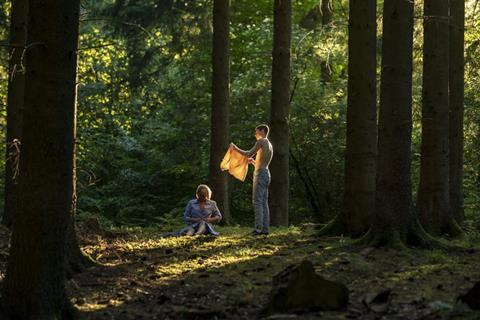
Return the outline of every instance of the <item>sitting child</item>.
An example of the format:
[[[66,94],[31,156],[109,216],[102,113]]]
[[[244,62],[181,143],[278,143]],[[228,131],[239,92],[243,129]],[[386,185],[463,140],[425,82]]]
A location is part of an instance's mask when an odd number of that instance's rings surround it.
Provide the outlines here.
[[[190,225],[179,232],[179,235],[201,235],[208,234],[218,236],[218,232],[214,230],[212,224],[218,223],[222,218],[222,216],[215,201],[210,200],[212,193],[211,189],[206,185],[201,185],[197,186],[196,195],[196,199],[193,199],[188,202],[186,209],[183,215],[183,219]]]

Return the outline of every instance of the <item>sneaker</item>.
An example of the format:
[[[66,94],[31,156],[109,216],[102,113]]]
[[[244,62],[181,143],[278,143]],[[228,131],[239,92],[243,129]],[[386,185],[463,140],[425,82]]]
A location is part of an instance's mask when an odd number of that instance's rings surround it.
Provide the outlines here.
[[[256,229],[255,229],[247,235],[252,236],[258,236],[267,235],[270,233],[267,231],[260,231]]]
[[[255,229],[249,233],[248,232],[248,236],[258,236],[263,234],[262,232],[256,229]]]

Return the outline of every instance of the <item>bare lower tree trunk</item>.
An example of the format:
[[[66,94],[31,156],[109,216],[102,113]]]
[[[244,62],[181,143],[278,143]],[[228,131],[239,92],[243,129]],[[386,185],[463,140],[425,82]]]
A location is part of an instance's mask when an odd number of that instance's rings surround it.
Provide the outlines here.
[[[322,27],[323,27],[325,31],[329,26],[331,24],[332,20],[333,13],[331,0],[322,0],[321,4],[322,20]],[[332,73],[330,62],[326,60],[322,60],[324,61],[321,61],[321,76],[322,82],[329,82],[331,81]]]
[[[17,206],[18,167],[22,122],[22,115],[24,104],[24,94],[25,72],[22,58],[25,48],[26,41],[28,2],[27,0],[19,0],[11,2],[10,42],[11,48],[9,66],[9,73],[7,105],[7,122],[6,145],[5,180],[5,194],[4,213],[2,219],[2,224],[9,228],[12,226]]]
[[[417,208],[420,220],[425,229],[436,235],[444,234],[457,235],[460,231],[451,214],[449,196],[449,22],[449,9],[448,0],[424,0],[424,36],[422,110],[422,133],[420,183],[417,200]]]
[[[377,147],[376,86],[376,0],[350,0],[349,23],[348,99],[347,110],[347,129],[344,184],[345,188],[343,210],[334,220],[321,230],[319,234],[347,234],[354,237],[363,235],[369,228],[374,209],[375,197],[375,171]]]
[[[362,240],[376,246],[392,246],[401,248],[407,245],[425,245],[430,238],[419,224],[413,209],[411,175],[411,144],[412,122],[412,59],[413,37],[413,22],[414,6],[413,1],[397,0],[387,0],[384,4],[380,105],[379,118],[375,213],[372,227]]]
[[[215,0],[213,10],[213,41],[212,64],[213,69],[212,80],[212,99],[211,122],[211,139],[210,156],[209,183],[213,193],[213,197],[216,201],[224,217],[224,221],[228,223],[230,219],[230,209],[229,192],[228,173],[220,170],[219,165],[229,145],[229,96],[230,66],[229,57],[229,17],[230,13],[229,0]]]
[[[332,21],[333,14],[332,5],[332,1],[330,0],[322,0],[321,4],[322,18],[322,24],[324,27],[329,25]]]
[[[74,274],[82,272],[90,266],[95,264],[94,260],[89,256],[85,255],[80,248],[75,228],[75,221],[77,197],[76,190],[76,138],[77,134],[76,127],[76,100],[75,102],[75,118],[72,130],[74,144],[73,161],[73,168],[72,173],[73,177],[72,182],[72,198],[69,219],[67,227],[65,245],[66,246],[65,251],[66,275],[68,279],[72,278]]]
[[[13,227],[10,253],[2,297],[2,319],[71,319],[72,309],[65,290],[65,243],[73,197],[74,137],[77,49],[80,0],[64,1],[49,0],[37,1],[30,0],[29,7],[27,40],[28,44],[25,89],[25,111],[23,119],[22,146],[22,153],[20,161],[19,204]]]
[[[10,65],[9,92],[7,112],[7,149],[5,193],[5,210],[2,223],[10,229],[15,218],[17,195],[17,188],[19,171],[18,164],[21,147],[20,143],[21,139],[23,106],[24,102],[25,64],[25,49],[26,45],[28,0],[12,1],[12,10],[11,41],[12,49]],[[83,270],[92,264],[93,260],[83,254],[80,249],[75,231],[74,222],[74,217],[75,207],[72,207],[72,213],[68,231],[66,243],[67,249],[66,253],[67,273],[68,277]]]
[[[464,37],[465,15],[465,0],[450,0],[450,68],[449,72],[450,114],[450,130],[449,135],[450,157],[450,176],[450,206],[453,216],[458,223],[462,223],[464,219],[463,169],[464,138],[463,133],[464,99],[464,66],[465,62],[464,53]]]
[[[274,0],[274,29],[272,73],[272,93],[270,115],[270,124],[271,130],[270,137],[274,150],[272,162],[270,166],[271,170],[270,201],[269,200],[272,225],[281,226],[288,225],[289,180],[289,130],[288,119],[290,103],[290,92],[291,18],[292,10],[291,5],[291,0]]]

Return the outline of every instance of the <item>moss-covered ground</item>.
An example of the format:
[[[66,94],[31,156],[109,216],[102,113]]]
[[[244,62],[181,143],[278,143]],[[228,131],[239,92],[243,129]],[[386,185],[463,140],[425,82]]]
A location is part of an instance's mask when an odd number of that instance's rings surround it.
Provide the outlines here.
[[[480,312],[471,311],[463,305],[456,302],[456,298],[480,280],[480,251],[466,239],[455,243],[465,249],[445,251],[376,249],[351,245],[350,240],[341,237],[317,238],[317,230],[310,225],[296,227],[272,229],[271,235],[259,237],[248,236],[249,229],[237,227],[219,227],[222,236],[215,238],[202,236],[198,237],[164,238],[159,230],[133,229],[116,233],[97,233],[81,232],[82,249],[97,261],[98,265],[68,281],[68,292],[82,319],[249,319],[266,318],[258,313],[268,301],[272,276],[292,264],[308,259],[314,263],[317,273],[328,279],[342,282],[350,289],[350,300],[347,310],[334,312],[300,310],[293,314],[269,315],[271,319],[480,319]],[[389,300],[375,305],[363,302],[385,290],[390,290]],[[5,269],[6,254],[2,254],[2,274]]]

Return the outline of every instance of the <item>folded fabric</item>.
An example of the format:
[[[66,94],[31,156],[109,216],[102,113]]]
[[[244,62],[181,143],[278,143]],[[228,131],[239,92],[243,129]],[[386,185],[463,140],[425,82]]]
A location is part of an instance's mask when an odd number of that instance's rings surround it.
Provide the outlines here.
[[[224,157],[220,165],[220,169],[223,171],[227,171],[233,176],[243,182],[246,177],[248,169],[248,157],[242,154],[233,148],[229,148]]]

